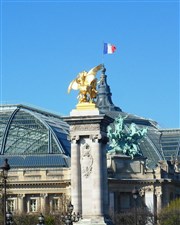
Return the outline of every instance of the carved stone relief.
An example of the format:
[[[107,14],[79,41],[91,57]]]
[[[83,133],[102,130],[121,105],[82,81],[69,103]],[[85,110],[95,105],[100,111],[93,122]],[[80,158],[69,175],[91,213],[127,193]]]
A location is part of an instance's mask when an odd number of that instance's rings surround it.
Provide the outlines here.
[[[70,128],[70,132],[79,131],[92,131],[99,130],[99,124],[82,124],[78,125],[71,125]]]
[[[89,144],[85,143],[82,147],[81,154],[81,159],[82,171],[82,175],[87,178],[89,177],[92,171],[93,163],[93,158],[91,152],[91,148]]]

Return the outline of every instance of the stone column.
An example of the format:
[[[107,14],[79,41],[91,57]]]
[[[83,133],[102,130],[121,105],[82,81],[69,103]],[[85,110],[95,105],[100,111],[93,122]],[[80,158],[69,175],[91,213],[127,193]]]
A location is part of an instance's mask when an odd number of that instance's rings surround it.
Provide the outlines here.
[[[104,137],[101,142],[102,149],[101,147],[102,154],[102,158],[103,162],[102,166],[103,174],[103,188],[102,186],[103,192],[103,196],[104,202],[103,200],[104,205],[103,206],[104,214],[107,215],[108,215],[109,211],[109,197],[108,186],[108,182],[107,165],[107,156],[106,158],[107,150],[107,143],[108,139]]]
[[[16,197],[18,197],[18,211],[20,214],[24,213],[24,200],[25,194],[20,194]]]
[[[92,192],[93,212],[94,216],[102,216],[103,214],[103,171],[103,166],[102,168],[103,163],[101,155],[101,144],[99,141],[100,137],[96,136],[94,136],[92,140],[92,146],[93,164],[93,177],[92,186],[93,192]]]
[[[41,206],[40,204],[41,211],[44,215],[48,209],[47,208],[47,200],[48,194],[46,193],[42,193],[44,194],[40,194],[41,200]]]
[[[145,203],[146,205],[150,211],[151,212],[154,214],[154,192],[153,188],[146,188],[145,193]]]
[[[82,204],[81,187],[81,174],[80,157],[80,149],[79,140],[79,136],[76,135],[71,138],[71,193],[72,203],[74,207],[74,212],[79,212],[81,215],[82,211]]]
[[[64,119],[69,123],[70,127],[71,145],[71,183],[72,203],[76,212],[79,211],[81,214],[81,206],[82,208],[82,215],[83,219],[79,224],[99,225],[112,224],[111,221],[106,219],[107,212],[108,198],[108,194],[107,167],[106,151],[107,133],[107,127],[113,120],[109,117],[103,114],[99,114],[98,110],[83,111],[76,110],[78,111],[73,112],[70,117]]]
[[[157,201],[157,205],[156,206],[157,210],[157,214],[159,214],[161,210],[162,206],[162,193],[161,188],[156,188],[155,193]]]

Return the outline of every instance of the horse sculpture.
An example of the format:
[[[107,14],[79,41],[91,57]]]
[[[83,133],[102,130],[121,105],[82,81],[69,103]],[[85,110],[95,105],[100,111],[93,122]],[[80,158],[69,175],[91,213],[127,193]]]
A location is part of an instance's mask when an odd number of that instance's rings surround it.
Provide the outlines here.
[[[79,103],[83,103],[87,102],[94,103],[94,99],[96,98],[97,94],[96,86],[97,84],[97,78],[95,78],[97,72],[103,67],[102,64],[99,65],[91,69],[89,72],[83,71],[78,74],[77,78],[73,80],[70,84],[68,88],[68,94],[72,89],[75,90],[79,90],[78,98],[79,102]]]

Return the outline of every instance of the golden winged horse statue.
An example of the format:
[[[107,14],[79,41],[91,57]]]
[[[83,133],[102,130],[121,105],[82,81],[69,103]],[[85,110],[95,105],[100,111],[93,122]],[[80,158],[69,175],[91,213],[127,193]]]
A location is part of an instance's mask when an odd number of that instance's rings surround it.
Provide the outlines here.
[[[97,78],[95,78],[96,74],[103,66],[102,64],[99,65],[91,69],[89,72],[85,71],[80,72],[77,76],[70,84],[68,88],[68,94],[72,89],[75,90],[79,90],[79,94],[78,97],[79,103],[86,103],[84,102],[94,103],[94,99],[96,98],[97,94],[96,86],[97,84]]]

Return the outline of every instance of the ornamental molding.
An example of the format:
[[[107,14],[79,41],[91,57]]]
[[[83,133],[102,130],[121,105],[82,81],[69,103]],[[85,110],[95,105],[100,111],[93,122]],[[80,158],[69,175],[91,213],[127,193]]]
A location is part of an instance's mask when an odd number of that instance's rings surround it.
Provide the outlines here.
[[[72,143],[76,144],[79,140],[80,139],[79,135],[72,135],[71,138],[71,143]]]
[[[98,124],[80,124],[76,125],[71,125],[70,128],[70,134],[71,132],[80,131],[95,131],[100,129],[100,125]]]
[[[42,183],[37,181],[38,182],[34,183],[32,181],[20,183],[11,183],[8,187],[10,188],[8,189],[15,188],[19,188],[17,189],[21,188],[25,189],[28,188],[32,188],[36,187],[41,189],[48,189],[60,187],[67,187],[71,185],[70,180],[62,180],[64,181],[56,182],[47,182],[47,181]]]
[[[139,194],[142,198],[145,194],[145,190],[146,189],[142,188],[139,190]]]
[[[100,134],[94,134],[96,135],[91,135],[90,138],[93,142],[98,142],[101,138],[102,140],[102,135]]]
[[[42,197],[44,199],[48,197],[48,193],[40,193],[40,197]]]
[[[153,187],[151,186],[147,186],[144,188],[145,192],[152,192],[153,191]]]
[[[93,158],[91,152],[91,148],[89,144],[85,143],[82,147],[81,154],[81,161],[82,175],[86,178],[88,178],[92,172],[93,166]]]
[[[17,197],[21,199],[23,199],[25,196],[25,194],[17,194]]]
[[[159,197],[162,195],[162,191],[161,188],[156,188],[155,191],[155,195]]]

